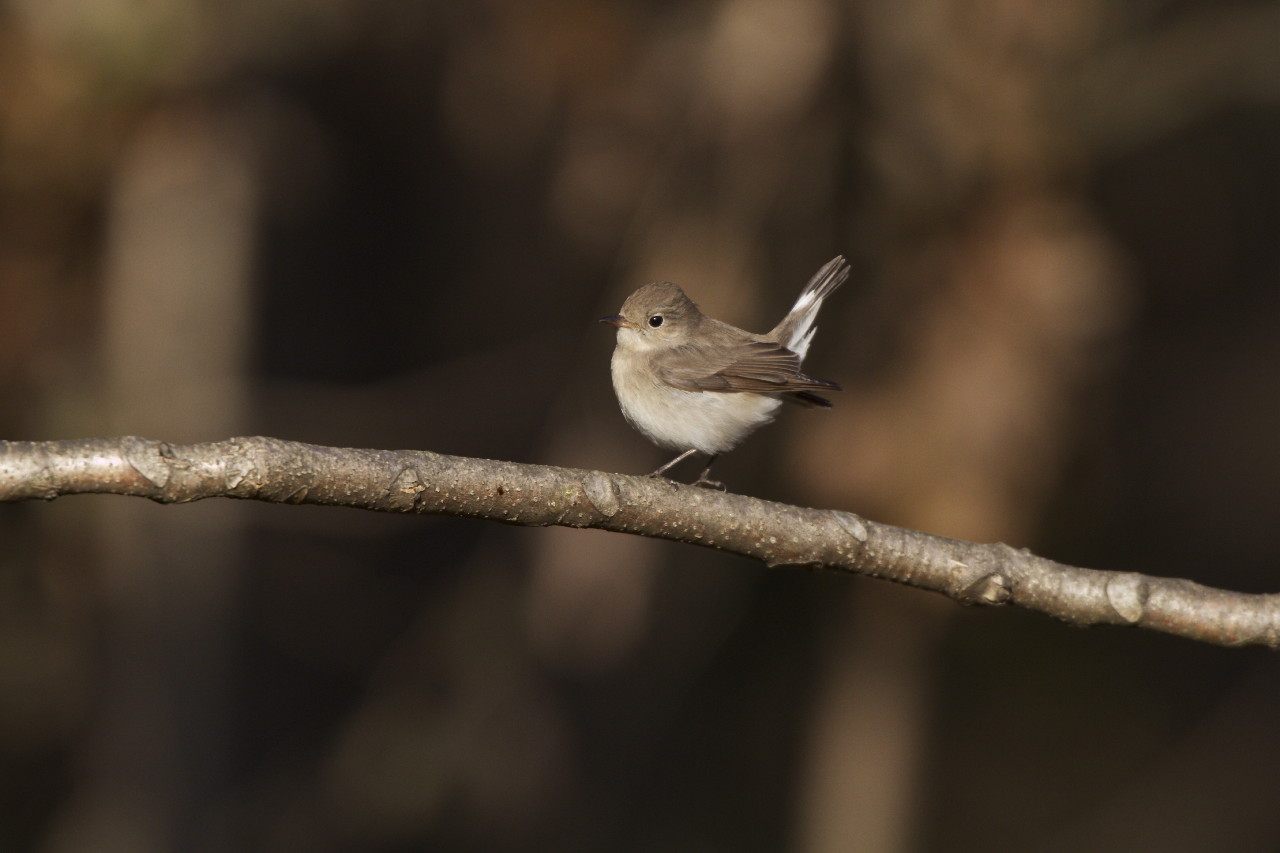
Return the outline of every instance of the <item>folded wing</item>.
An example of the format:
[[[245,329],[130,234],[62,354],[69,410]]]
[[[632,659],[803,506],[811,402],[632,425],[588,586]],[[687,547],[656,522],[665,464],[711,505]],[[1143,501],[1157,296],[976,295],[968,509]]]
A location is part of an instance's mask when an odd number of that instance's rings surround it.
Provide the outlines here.
[[[831,405],[823,398],[810,392],[817,390],[841,390],[838,384],[808,376],[800,372],[800,356],[776,342],[764,340],[748,340],[730,347],[705,348],[692,344],[672,349],[656,357],[654,366],[657,378],[673,387],[689,391],[774,393],[807,405]]]

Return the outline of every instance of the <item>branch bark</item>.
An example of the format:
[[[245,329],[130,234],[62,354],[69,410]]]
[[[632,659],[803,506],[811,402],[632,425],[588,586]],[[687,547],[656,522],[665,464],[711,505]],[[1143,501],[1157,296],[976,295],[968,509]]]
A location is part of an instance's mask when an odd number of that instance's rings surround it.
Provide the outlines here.
[[[0,442],[0,501],[49,500],[68,494],[104,493],[145,497],[165,504],[219,497],[478,518],[518,525],[588,527],[665,539],[719,549],[778,566],[807,566],[876,577],[941,593],[965,604],[1014,604],[1076,625],[1113,624],[1136,626],[1214,644],[1280,646],[1280,594],[1243,594],[1183,580],[1072,567],[1002,544],[974,544],[874,522],[844,511],[803,508],[636,476],[443,455],[430,452],[334,448],[264,437],[247,437],[183,446],[134,437],[44,442]]]

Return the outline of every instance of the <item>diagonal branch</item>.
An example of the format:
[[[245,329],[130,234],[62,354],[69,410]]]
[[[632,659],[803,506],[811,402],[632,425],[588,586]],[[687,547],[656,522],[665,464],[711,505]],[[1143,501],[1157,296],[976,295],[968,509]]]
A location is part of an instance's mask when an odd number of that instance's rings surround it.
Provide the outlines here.
[[[263,437],[247,437],[183,446],[134,437],[45,442],[0,442],[0,501],[47,500],[68,494],[103,493],[139,496],[168,504],[222,496],[285,503],[343,506],[388,512],[429,513],[487,519],[516,525],[590,527],[712,547],[775,565],[811,566],[882,578],[938,592],[966,604],[1013,604],[1078,625],[1128,624],[1215,644],[1280,646],[1280,595],[1241,593],[1207,587],[1190,581],[1072,567],[1005,546],[970,543],[873,522],[843,511],[810,509],[626,475],[442,455],[430,452],[332,448]]]

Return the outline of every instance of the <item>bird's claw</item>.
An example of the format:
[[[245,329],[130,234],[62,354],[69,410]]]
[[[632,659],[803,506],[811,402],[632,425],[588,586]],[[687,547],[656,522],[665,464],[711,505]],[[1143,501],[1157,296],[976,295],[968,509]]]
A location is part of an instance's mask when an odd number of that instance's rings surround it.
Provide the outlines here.
[[[674,487],[678,487],[682,484],[668,477],[658,471],[654,471],[644,476],[650,479],[660,480]]]

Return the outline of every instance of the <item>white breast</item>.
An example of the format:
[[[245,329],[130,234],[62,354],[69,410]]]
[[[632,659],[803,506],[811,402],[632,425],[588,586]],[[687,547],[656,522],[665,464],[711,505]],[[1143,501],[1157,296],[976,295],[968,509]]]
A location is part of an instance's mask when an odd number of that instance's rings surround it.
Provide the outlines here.
[[[657,445],[672,450],[696,449],[704,454],[715,455],[730,450],[755,429],[771,421],[781,401],[778,397],[744,392],[693,392],[677,389],[658,381],[650,371],[636,368],[636,355],[625,352],[620,348],[615,351],[611,366],[613,384],[624,415],[629,423]]]

